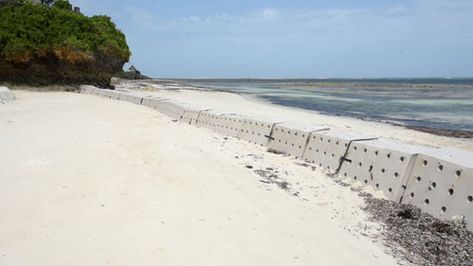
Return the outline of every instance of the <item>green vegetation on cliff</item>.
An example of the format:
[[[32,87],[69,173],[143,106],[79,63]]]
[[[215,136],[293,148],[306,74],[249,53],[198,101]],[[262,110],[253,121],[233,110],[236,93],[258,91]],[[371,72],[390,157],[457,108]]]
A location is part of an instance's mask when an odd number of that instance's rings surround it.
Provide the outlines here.
[[[73,11],[70,2],[63,0],[58,0],[50,7],[46,5],[32,3],[25,1],[7,4],[0,6],[0,46],[1,56],[8,61],[16,63],[24,63],[36,58],[46,57],[51,51],[60,59],[68,63],[74,63],[94,60],[96,56],[115,57],[126,62],[130,56],[130,51],[126,42],[125,35],[119,31],[109,17],[99,16],[88,17]]]
[[[35,4],[27,0],[0,0],[0,81],[44,85],[62,83],[68,84],[72,83],[79,84],[85,83],[103,86],[108,86],[111,77],[122,72],[123,64],[128,62],[131,54],[124,35],[108,16],[95,16],[89,17],[74,11],[71,4],[66,0],[55,0],[42,1],[48,4]]]

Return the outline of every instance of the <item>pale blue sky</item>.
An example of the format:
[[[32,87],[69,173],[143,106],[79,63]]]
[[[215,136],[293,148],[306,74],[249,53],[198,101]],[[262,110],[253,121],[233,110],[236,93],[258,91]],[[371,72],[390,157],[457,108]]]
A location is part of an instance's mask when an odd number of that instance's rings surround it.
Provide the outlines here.
[[[231,1],[189,0],[123,1],[72,0],[72,4],[79,5],[86,15],[108,14],[125,33],[133,54],[131,62],[146,74],[157,77],[228,77],[247,78],[262,77],[297,78],[342,77],[456,77],[473,76],[473,0],[372,0],[364,1],[332,0],[251,0]]]

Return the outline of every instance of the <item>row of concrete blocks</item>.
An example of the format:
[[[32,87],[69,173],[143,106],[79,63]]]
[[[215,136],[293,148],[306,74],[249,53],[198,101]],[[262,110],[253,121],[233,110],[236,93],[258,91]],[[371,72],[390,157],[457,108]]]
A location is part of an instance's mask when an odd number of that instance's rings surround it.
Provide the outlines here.
[[[16,99],[15,95],[6,87],[0,86],[0,104],[3,104],[11,101]]]
[[[345,182],[365,186],[369,186],[378,191],[382,191],[387,198],[396,202],[414,205],[440,219],[464,219],[469,229],[473,231],[473,153],[451,149],[435,149],[414,145],[410,145],[378,138],[374,136],[365,136],[332,129],[321,126],[287,122],[264,118],[248,117],[200,108],[158,97],[153,97],[139,93],[101,90],[92,87],[83,89],[82,92],[141,104],[155,109],[175,119],[185,123],[210,129],[225,135],[245,140],[314,164],[328,172],[340,175]]]

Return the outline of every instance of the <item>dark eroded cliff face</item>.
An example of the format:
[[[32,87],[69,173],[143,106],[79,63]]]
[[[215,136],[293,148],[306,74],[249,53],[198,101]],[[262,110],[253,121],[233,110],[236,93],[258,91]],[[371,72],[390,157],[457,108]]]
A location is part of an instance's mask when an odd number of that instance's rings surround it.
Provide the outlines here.
[[[25,63],[13,63],[0,58],[0,81],[31,85],[36,86],[40,85],[61,84],[90,84],[102,87],[108,87],[112,76],[121,72],[125,61],[119,58],[101,56],[85,62],[78,62],[74,63],[66,62],[60,59],[52,53],[48,53],[48,55],[40,58],[36,57]]]

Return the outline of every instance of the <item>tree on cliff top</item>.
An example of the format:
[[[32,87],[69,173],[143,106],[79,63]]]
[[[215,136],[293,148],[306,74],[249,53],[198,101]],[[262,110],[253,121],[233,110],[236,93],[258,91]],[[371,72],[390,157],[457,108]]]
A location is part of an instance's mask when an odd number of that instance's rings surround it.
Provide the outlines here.
[[[127,62],[131,54],[125,36],[107,16],[98,16],[88,17],[72,11],[72,5],[66,0],[57,0],[50,6],[33,4],[28,1],[17,1],[13,4],[0,5],[0,60],[17,64],[23,64],[42,58],[46,60],[52,56],[66,63],[72,64],[93,62],[97,59],[110,58],[119,61]]]

